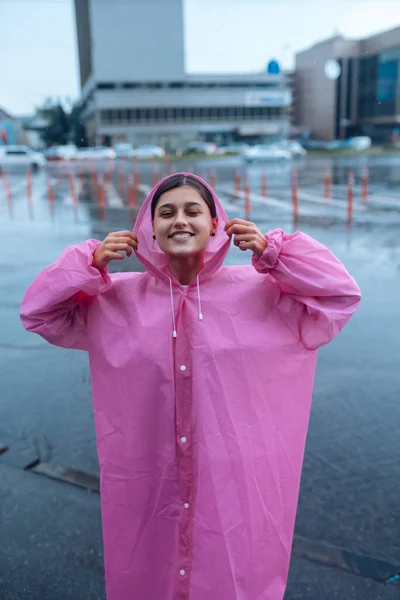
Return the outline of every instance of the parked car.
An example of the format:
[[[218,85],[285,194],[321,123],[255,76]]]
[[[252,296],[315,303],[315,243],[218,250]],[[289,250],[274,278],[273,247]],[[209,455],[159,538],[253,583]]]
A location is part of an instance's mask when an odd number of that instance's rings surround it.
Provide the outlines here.
[[[33,171],[37,171],[39,168],[44,166],[46,162],[42,154],[34,151],[26,145],[8,145],[6,146],[0,146],[0,168],[15,167],[27,168],[30,167]]]
[[[144,159],[149,158],[163,158],[165,155],[165,151],[162,147],[155,145],[143,145],[134,149],[129,153],[129,157]]]
[[[52,162],[53,161],[59,161],[70,160],[76,157],[77,150],[76,146],[72,145],[62,145],[60,146],[53,146],[46,149],[43,154],[46,161]]]
[[[327,141],[321,140],[308,139],[301,142],[304,149],[311,150],[325,150],[329,149],[329,144]]]
[[[203,154],[210,155],[215,153],[217,149],[216,143],[200,142],[192,142],[185,146],[179,153],[180,155],[199,154]]]
[[[372,141],[370,137],[366,136],[358,136],[351,138],[348,140],[350,147],[354,149],[359,151],[363,151],[369,149],[371,146]]]
[[[242,153],[249,148],[249,145],[245,143],[241,142],[236,142],[238,143],[232,143],[228,145],[217,148],[216,153],[219,154],[240,154]]]
[[[75,156],[76,160],[112,160],[116,158],[116,154],[114,149],[108,147],[102,146],[92,146],[94,147],[83,148],[79,148]]]
[[[307,155],[307,151],[298,141],[292,140],[283,140],[271,146],[274,147],[285,150],[291,153],[292,157],[303,157]]]
[[[133,150],[133,145],[130,143],[121,143],[114,145],[114,149],[117,158],[126,158],[130,156],[130,154]]]
[[[242,153],[243,159],[247,162],[253,162],[267,160],[292,160],[292,155],[289,151],[275,147],[271,145],[262,144],[258,144],[249,148]]]

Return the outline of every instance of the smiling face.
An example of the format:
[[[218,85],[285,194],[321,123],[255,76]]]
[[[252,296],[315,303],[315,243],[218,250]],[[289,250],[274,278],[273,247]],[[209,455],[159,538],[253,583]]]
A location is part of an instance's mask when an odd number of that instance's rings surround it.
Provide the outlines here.
[[[160,247],[166,254],[177,257],[186,257],[204,252],[208,243],[211,234],[216,232],[218,223],[218,217],[212,218],[208,206],[196,189],[188,186],[181,186],[168,191],[161,195],[155,210],[153,225],[153,232]]]

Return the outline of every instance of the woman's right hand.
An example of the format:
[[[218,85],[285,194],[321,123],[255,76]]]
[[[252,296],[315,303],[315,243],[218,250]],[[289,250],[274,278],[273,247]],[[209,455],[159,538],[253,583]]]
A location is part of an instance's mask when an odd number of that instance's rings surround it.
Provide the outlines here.
[[[126,256],[122,253],[125,252],[128,257],[132,254],[133,250],[137,250],[138,246],[138,237],[129,231],[110,232],[95,252],[93,258],[92,266],[100,270],[104,270],[111,260],[123,260]]]

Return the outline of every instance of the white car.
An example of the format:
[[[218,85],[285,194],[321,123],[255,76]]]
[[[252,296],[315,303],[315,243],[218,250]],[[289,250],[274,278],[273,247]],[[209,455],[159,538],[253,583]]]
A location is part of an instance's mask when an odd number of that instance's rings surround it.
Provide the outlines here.
[[[117,158],[124,158],[129,157],[131,153],[133,150],[133,145],[130,143],[119,143],[115,145],[114,146],[114,150]]]
[[[45,160],[49,162],[69,160],[74,159],[76,155],[77,151],[77,147],[73,145],[64,145],[62,146],[54,146],[47,148],[44,152],[44,156]]]
[[[5,146],[0,146],[0,168],[15,167],[27,168],[30,167],[33,171],[37,171],[41,167],[43,167],[46,163],[45,159],[41,153],[33,151],[32,149],[24,145],[9,145]]]
[[[303,157],[307,155],[307,150],[298,142],[294,140],[284,140],[280,142],[272,145],[272,147],[281,149],[287,151],[291,153],[293,157]]]
[[[370,137],[366,136],[357,136],[349,139],[349,143],[350,147],[356,150],[361,151],[368,150],[371,146],[372,141]]]
[[[275,147],[271,145],[263,144],[257,144],[243,151],[242,156],[246,162],[252,162],[266,160],[292,160],[292,155],[289,151]]]
[[[144,145],[136,148],[131,151],[128,156],[134,158],[146,159],[147,158],[163,158],[165,155],[165,151],[162,147],[155,145]]]
[[[111,148],[103,146],[96,146],[92,147],[84,148],[79,148],[75,156],[75,160],[109,160],[107,159],[115,160],[116,156],[115,150]]]

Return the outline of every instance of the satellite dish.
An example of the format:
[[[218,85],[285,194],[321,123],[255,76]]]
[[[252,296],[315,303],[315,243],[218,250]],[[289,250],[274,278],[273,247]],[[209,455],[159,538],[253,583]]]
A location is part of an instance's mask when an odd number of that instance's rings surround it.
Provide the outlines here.
[[[340,65],[337,60],[331,59],[325,63],[324,71],[326,76],[329,80],[334,80],[338,79],[341,73],[341,69]]]

